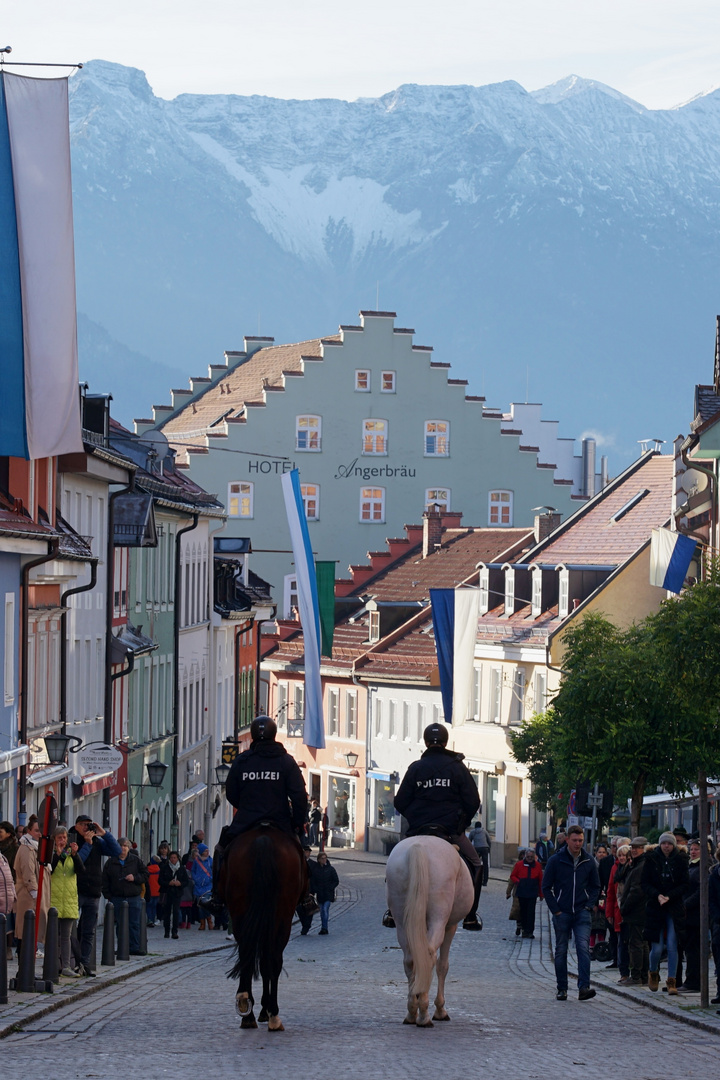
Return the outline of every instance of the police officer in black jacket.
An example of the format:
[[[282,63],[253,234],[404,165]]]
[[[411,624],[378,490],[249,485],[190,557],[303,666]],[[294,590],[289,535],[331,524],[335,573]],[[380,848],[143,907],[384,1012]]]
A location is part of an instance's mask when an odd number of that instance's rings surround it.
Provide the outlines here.
[[[394,800],[395,809],[408,820],[408,836],[431,832],[434,825],[458,846],[463,857],[470,866],[474,882],[480,878],[482,866],[481,860],[464,832],[480,806],[478,789],[469,771],[462,761],[463,755],[447,750],[448,730],[445,724],[433,723],[426,728],[423,736],[427,748],[420,759],[409,766]],[[479,930],[483,927],[475,914],[475,904],[463,923],[464,929]],[[384,921],[387,926],[389,921],[386,913]]]
[[[251,747],[236,758],[231,767],[226,784],[226,797],[236,810],[232,823],[223,829],[213,857],[214,894],[219,878],[220,863],[228,846],[234,838],[258,825],[262,821],[270,821],[286,832],[304,839],[304,826],[307,819],[308,798],[304,780],[296,761],[276,739],[277,729],[275,722],[268,716],[258,716],[251,725]]]

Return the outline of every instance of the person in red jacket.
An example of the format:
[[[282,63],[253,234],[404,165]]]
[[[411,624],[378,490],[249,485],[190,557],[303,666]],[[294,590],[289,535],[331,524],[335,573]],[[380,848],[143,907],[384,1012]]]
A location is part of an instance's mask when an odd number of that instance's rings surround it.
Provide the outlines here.
[[[523,938],[534,938],[536,904],[538,899],[543,899],[542,886],[543,870],[536,856],[534,846],[528,846],[523,859],[518,861],[511,872],[510,879],[516,886],[516,896],[520,905]]]
[[[151,856],[147,866],[149,877],[149,886],[146,892],[146,905],[147,927],[153,927],[156,925],[157,917],[157,908],[160,895],[159,879],[160,859],[158,856]]]
[[[614,930],[617,947],[617,960],[607,967],[618,966],[620,973],[620,983],[624,985],[628,984],[630,980],[629,956],[626,930],[623,926],[622,914],[619,905],[619,901],[624,885],[624,879],[630,867],[630,855],[631,849],[629,845],[620,845],[617,849],[616,860],[611,870],[607,890],[605,905],[605,916],[611,929]]]

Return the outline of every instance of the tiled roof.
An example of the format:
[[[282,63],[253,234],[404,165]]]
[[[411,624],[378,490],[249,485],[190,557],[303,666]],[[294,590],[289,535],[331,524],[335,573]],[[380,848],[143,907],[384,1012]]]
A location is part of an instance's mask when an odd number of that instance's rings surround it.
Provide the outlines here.
[[[351,595],[369,595],[380,602],[411,603],[429,599],[429,588],[453,588],[473,574],[478,563],[499,560],[511,549],[526,548],[535,540],[532,530],[516,528],[495,529],[489,528],[465,529],[443,529],[442,546],[426,558],[422,557],[421,545],[417,545],[405,558],[383,570],[357,587]]]
[[[537,561],[544,565],[564,563],[588,565],[616,566],[623,562],[650,538],[651,529],[666,524],[671,514],[672,481],[674,461],[671,455],[648,454],[640,460],[638,467],[629,469],[626,476],[611,484],[562,526],[554,539],[550,537],[537,551]],[[648,491],[621,516],[617,516],[636,496]],[[535,554],[532,550],[527,558],[532,560]]]
[[[234,417],[247,402],[262,403],[264,387],[282,389],[284,372],[302,373],[302,357],[322,358],[322,341],[341,343],[339,334],[292,344],[262,348],[238,364],[203,393],[187,404],[175,415],[160,425],[174,442],[200,442],[204,436],[183,433],[203,432],[224,417]]]
[[[701,426],[720,414],[720,396],[716,391],[714,386],[702,385],[697,385],[695,389],[695,410],[696,414],[691,426],[694,431]]]

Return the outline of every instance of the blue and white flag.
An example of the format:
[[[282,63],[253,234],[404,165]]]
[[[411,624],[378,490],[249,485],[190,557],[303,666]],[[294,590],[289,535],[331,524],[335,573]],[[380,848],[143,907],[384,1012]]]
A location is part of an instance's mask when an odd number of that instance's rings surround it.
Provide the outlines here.
[[[320,671],[320,651],[321,639],[318,596],[314,562],[301,490],[298,470],[294,469],[281,477],[296,572],[300,621],[303,629],[304,647],[305,686],[303,742],[313,748],[325,748],[322,685]]]
[[[473,715],[472,703],[473,695],[473,661],[476,641],[479,612],[479,590],[467,588],[455,589],[430,589],[433,624],[439,670],[445,722],[450,724],[463,722]]]
[[[696,540],[683,534],[663,528],[653,528],[651,537],[650,560],[650,583],[677,594],[681,591],[697,546]]]
[[[33,459],[82,450],[77,347],[75,278],[67,78],[45,80],[10,74],[4,71],[0,73],[0,285],[0,454]]]

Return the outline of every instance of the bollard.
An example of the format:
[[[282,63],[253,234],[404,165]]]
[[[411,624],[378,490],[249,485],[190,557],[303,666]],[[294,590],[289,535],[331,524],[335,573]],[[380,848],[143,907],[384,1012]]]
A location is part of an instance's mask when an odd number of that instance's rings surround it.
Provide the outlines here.
[[[105,909],[103,934],[102,955],[101,962],[102,966],[115,966],[115,928],[114,907],[111,902],[107,902]]]
[[[146,901],[142,898],[141,904],[139,932],[139,953],[142,955],[147,955],[147,920]]]
[[[43,980],[55,983],[59,983],[60,973],[59,932],[58,919],[58,910],[52,906],[48,911],[45,941],[45,951],[42,976]]]
[[[0,914],[0,1005],[8,1004],[8,981],[7,958],[7,922],[5,914]]]
[[[21,944],[18,973],[13,988],[19,992],[35,992],[35,911],[31,909],[25,912],[23,926],[23,934]]]
[[[123,901],[120,907],[120,912],[118,920],[117,939],[117,959],[121,961],[129,961],[129,906],[127,901]]]

